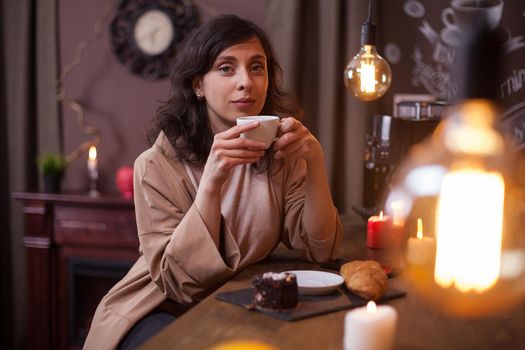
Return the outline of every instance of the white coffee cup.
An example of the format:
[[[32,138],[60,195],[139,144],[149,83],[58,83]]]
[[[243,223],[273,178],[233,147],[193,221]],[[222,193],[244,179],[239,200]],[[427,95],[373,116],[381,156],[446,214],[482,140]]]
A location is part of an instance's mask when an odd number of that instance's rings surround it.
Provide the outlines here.
[[[266,150],[270,146],[276,138],[280,123],[280,120],[278,116],[268,115],[258,115],[256,116],[249,116],[241,117],[237,118],[237,125],[243,125],[257,121],[260,123],[258,127],[241,134],[240,137],[264,142],[267,144]]]
[[[441,14],[442,20],[446,27],[454,30],[463,31],[463,32],[467,30],[473,25],[477,23],[481,20],[486,24],[489,30],[492,30],[496,28],[501,20],[503,7],[503,0],[451,0],[451,7],[444,9]]]

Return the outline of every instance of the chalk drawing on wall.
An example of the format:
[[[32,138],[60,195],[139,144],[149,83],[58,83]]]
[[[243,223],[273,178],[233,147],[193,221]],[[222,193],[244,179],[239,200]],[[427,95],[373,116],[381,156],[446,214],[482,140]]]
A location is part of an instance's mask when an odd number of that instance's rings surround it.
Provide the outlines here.
[[[393,43],[388,43],[387,45],[386,43],[384,50],[385,58],[392,64],[396,64],[400,62],[401,60],[401,50],[399,46],[397,44]]]
[[[521,101],[523,102],[518,103],[505,111],[501,117],[503,121],[500,125],[501,130],[507,139],[510,145],[514,145],[514,150],[521,150],[525,149],[525,101]]]
[[[416,46],[412,55],[414,63],[411,82],[413,87],[423,86],[428,92],[440,98],[449,100],[453,98],[457,91],[457,83],[453,81],[452,76],[448,72],[452,67],[458,52],[461,48],[465,38],[465,34],[468,30],[469,26],[481,16],[492,30],[499,26],[505,36],[504,45],[505,55],[525,47],[524,35],[513,36],[510,30],[500,24],[504,5],[504,0],[493,0],[474,10],[472,8],[472,1],[466,0],[450,0],[450,6],[443,9],[440,14],[440,28],[434,28],[425,18],[425,7],[418,1],[408,0],[404,2],[403,9],[406,15],[421,20],[418,29],[431,47],[431,53]]]
[[[415,18],[422,18],[425,14],[425,9],[424,5],[420,2],[415,0],[409,0],[404,3],[403,8],[404,12],[409,16]]]
[[[511,96],[517,93],[521,90],[525,88],[525,65],[524,68],[518,69],[513,69],[512,73],[501,83],[500,88],[500,94],[501,98],[506,98]]]
[[[412,58],[415,63],[412,73],[411,85],[415,87],[423,86],[430,94],[441,99],[450,100],[455,94],[457,90],[457,86],[451,83],[450,74],[448,70],[444,69],[442,64],[436,64],[425,62],[420,49],[416,45]]]
[[[508,28],[504,28],[507,36],[507,39],[505,43],[505,49],[504,47],[505,54],[509,54],[511,52],[519,49],[525,47],[525,43],[523,35],[521,35],[513,37],[512,36],[509,29]]]
[[[503,113],[502,118],[501,128],[503,132],[507,137],[512,145],[514,145],[517,150],[525,149],[525,101],[522,101],[515,104],[509,108]],[[500,85],[500,94],[503,100],[516,97],[520,100],[519,96],[524,94],[525,90],[525,63],[521,68],[513,69],[511,75],[506,78]]]

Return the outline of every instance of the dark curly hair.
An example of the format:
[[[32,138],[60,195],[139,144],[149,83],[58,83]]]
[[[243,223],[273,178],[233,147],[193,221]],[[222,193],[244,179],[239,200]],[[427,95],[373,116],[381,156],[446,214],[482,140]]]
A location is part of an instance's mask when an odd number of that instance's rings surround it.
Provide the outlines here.
[[[148,133],[149,142],[153,143],[158,134],[162,130],[170,141],[180,159],[195,164],[204,164],[209,154],[213,140],[212,128],[207,114],[205,102],[196,97],[192,86],[194,78],[203,76],[211,69],[215,60],[220,53],[233,45],[245,42],[254,36],[259,39],[266,54],[269,83],[265,102],[261,114],[273,114],[282,117],[293,116],[300,119],[304,113],[293,95],[283,90],[282,85],[282,70],[277,61],[272,47],[266,35],[261,28],[251,22],[234,15],[223,15],[214,18],[192,32],[186,39],[175,59],[172,67],[171,76],[172,92],[170,98],[158,110],[152,126]]]

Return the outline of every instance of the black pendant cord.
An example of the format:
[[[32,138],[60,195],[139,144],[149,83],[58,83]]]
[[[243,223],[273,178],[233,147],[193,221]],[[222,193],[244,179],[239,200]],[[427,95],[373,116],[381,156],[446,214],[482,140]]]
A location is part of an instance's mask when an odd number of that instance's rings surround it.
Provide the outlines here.
[[[373,8],[374,0],[369,0],[368,16],[367,21],[368,23],[372,23],[373,22],[372,19],[372,12]]]
[[[372,20],[372,14],[373,10],[374,0],[369,0],[368,17],[365,23],[363,23],[361,30],[361,46],[366,45],[374,45],[375,47],[376,27]]]

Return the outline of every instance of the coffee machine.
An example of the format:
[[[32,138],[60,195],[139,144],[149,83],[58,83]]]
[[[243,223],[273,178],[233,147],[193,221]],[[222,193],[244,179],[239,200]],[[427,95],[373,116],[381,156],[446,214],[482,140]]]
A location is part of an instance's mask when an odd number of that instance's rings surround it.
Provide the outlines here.
[[[375,214],[382,210],[385,199],[390,187],[393,172],[402,161],[411,147],[431,135],[447,111],[448,105],[445,101],[403,101],[396,104],[396,112],[394,116],[384,115],[373,115],[367,118],[366,141],[363,168],[364,175],[363,180],[363,208],[353,208],[358,213],[366,217]]]
[[[364,154],[363,195],[363,209],[375,212],[380,205],[381,199],[386,192],[389,186],[390,178],[395,166],[390,141],[391,140],[393,117],[388,115],[372,115],[367,121],[366,145]]]

